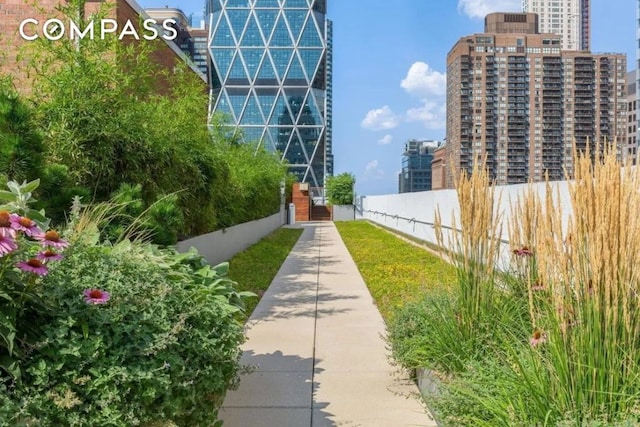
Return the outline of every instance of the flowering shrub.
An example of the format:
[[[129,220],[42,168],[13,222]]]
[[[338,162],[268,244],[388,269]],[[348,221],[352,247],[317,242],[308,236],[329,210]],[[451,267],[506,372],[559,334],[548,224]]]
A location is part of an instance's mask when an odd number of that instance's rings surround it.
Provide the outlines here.
[[[237,292],[232,281],[226,276],[228,264],[210,267],[197,253],[178,254],[173,250],[125,240],[117,244],[99,244],[97,239],[79,237],[88,230],[76,226],[83,221],[77,208],[64,235],[48,228],[48,221],[43,212],[30,209],[31,195],[39,181],[19,185],[10,181],[8,191],[0,191],[0,300],[0,426],[31,425],[124,426],[172,423],[182,426],[215,426],[217,413],[227,389],[235,384],[239,370],[240,344],[244,340],[243,326],[237,321],[248,293]]]
[[[8,374],[16,381],[20,376],[20,368],[17,360],[20,350],[15,341],[28,340],[29,326],[24,320],[30,316],[31,311],[41,311],[46,309],[40,286],[41,278],[49,273],[49,262],[59,261],[64,256],[58,252],[69,245],[53,230],[44,231],[48,223],[42,212],[31,209],[29,205],[32,201],[31,194],[38,187],[39,181],[21,184],[12,181],[7,184],[9,191],[0,191],[0,199],[4,204],[0,206],[0,371],[0,379],[4,374]]]
[[[24,348],[28,355],[23,361],[23,382],[11,394],[13,416],[0,420],[0,426],[28,425],[38,419],[38,425],[111,426],[128,426],[172,422],[180,426],[212,426],[227,389],[236,382],[239,367],[240,345],[244,338],[243,327],[237,320],[245,294],[234,291],[233,284],[226,276],[227,264],[214,267],[206,266],[201,258],[193,253],[183,254],[126,241],[115,246],[73,244],[65,253],[65,258],[51,267],[47,275],[42,278],[42,289],[54,310],[35,317],[38,326],[37,339]]]

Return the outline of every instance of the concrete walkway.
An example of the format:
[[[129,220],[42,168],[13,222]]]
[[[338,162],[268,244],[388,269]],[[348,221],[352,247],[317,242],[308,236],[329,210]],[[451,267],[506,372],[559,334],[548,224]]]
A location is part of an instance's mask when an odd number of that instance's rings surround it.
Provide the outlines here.
[[[398,377],[397,370],[389,365],[386,345],[382,337],[385,330],[383,321],[358,270],[332,222],[303,224],[304,232],[255,310],[249,322],[248,339],[244,346],[243,364],[256,367],[253,372],[242,376],[239,389],[228,393],[220,414],[225,427],[310,427],[343,426],[356,427],[436,426],[417,396],[417,387],[407,380]]]

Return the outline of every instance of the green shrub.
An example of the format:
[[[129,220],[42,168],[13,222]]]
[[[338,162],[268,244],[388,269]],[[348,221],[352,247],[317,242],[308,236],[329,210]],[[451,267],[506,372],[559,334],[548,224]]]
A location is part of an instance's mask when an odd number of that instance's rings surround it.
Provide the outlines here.
[[[117,191],[113,193],[110,202],[105,205],[112,207],[111,211],[99,226],[102,230],[102,238],[115,243],[123,238],[140,238],[144,240],[152,240],[156,244],[167,246],[176,244],[178,234],[183,228],[184,216],[178,206],[178,195],[174,194],[162,197],[147,207],[142,197],[142,186],[123,183]]]
[[[90,190],[86,187],[75,185],[72,180],[67,166],[53,163],[49,163],[45,165],[41,178],[41,184],[37,191],[38,200],[37,207],[45,210],[52,223],[58,225],[64,224],[67,219],[67,214],[73,200],[76,196],[87,202],[91,201],[92,197]]]
[[[24,354],[20,345],[32,335],[34,326],[30,320],[31,315],[47,309],[47,299],[41,289],[42,276],[48,273],[48,261],[58,257],[58,247],[51,251],[44,249],[50,245],[46,242],[56,239],[47,229],[49,221],[44,217],[43,213],[35,210],[30,206],[32,202],[31,194],[38,188],[38,180],[20,185],[12,180],[7,183],[9,191],[0,190],[0,247],[0,382],[8,375],[12,381],[19,381],[21,374],[20,359]],[[57,241],[55,245],[67,245],[62,241]]]
[[[8,82],[0,78],[0,174],[4,175],[10,180],[20,182],[33,180],[40,177],[43,168],[44,146],[41,133],[35,124],[34,113],[30,107],[22,100]]]
[[[65,258],[49,274],[43,284],[43,291],[56,310],[52,313],[35,319],[40,327],[40,338],[26,348],[30,352],[23,362],[24,385],[12,391],[12,403],[23,408],[1,425],[27,424],[32,425],[115,426],[147,425],[158,422],[173,422],[180,426],[211,426],[228,388],[236,382],[239,368],[240,344],[244,337],[242,326],[235,319],[242,306],[243,295],[234,291],[232,282],[226,278],[226,264],[214,269],[203,265],[202,259],[192,254],[180,255],[125,241],[115,247],[73,246]],[[89,304],[83,295],[88,288],[108,292],[110,297],[104,304]]]
[[[239,145],[227,144],[221,147],[222,151],[229,162],[231,170],[231,183],[237,191],[235,195],[237,208],[234,214],[239,223],[268,216],[278,212],[280,205],[280,184],[285,176],[285,169],[280,163],[276,155],[268,152],[251,144],[243,144]],[[223,226],[235,225],[229,223]]]
[[[328,177],[326,184],[326,193],[330,204],[337,205],[349,205],[354,203],[354,197],[355,175],[348,173],[343,173],[336,176]]]
[[[278,212],[280,183],[285,170],[276,156],[251,147],[239,146],[222,131],[227,125],[217,116],[208,124],[208,92],[204,83],[183,64],[160,73],[152,60],[153,44],[123,45],[115,36],[102,39],[83,40],[78,47],[75,40],[60,40],[56,43],[48,43],[40,39],[28,45],[31,68],[35,76],[34,99],[37,120],[33,128],[42,130],[47,145],[46,164],[65,166],[64,170],[54,168],[43,179],[43,207],[50,209],[56,221],[61,221],[73,195],[82,195],[84,203],[104,202],[125,183],[141,186],[141,199],[147,208],[169,194],[178,194],[175,203],[171,197],[156,206],[152,215],[158,244],[174,241],[176,237],[193,236],[266,216]],[[77,22],[77,10],[85,2],[73,0],[59,7],[59,11]],[[47,182],[66,182],[59,194],[50,192]],[[169,216],[175,223],[169,224],[161,215],[175,212],[173,205],[182,212],[179,225],[177,215]],[[90,17],[95,20],[108,15],[108,6],[103,5],[97,15]],[[170,85],[159,87],[158,80],[170,81]]]

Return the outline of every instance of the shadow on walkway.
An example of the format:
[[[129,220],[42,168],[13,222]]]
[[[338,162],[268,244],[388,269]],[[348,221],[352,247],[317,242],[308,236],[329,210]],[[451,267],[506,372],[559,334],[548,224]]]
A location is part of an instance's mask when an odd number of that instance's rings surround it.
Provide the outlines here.
[[[246,351],[242,358],[241,364],[248,369],[248,373],[241,376],[240,387],[236,390],[229,392],[219,416],[225,427],[296,427],[300,426],[333,427],[338,425],[329,418],[332,414],[325,412],[328,402],[318,402],[313,399],[318,386],[313,380],[312,375],[314,363],[313,358],[303,358],[296,355],[285,355],[280,351],[263,354],[256,354],[252,351]],[[323,370],[316,368],[315,373]]]

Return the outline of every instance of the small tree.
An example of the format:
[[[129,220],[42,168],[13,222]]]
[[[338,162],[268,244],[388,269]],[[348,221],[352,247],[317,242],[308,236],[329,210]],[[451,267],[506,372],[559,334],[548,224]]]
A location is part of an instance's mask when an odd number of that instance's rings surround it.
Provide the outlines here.
[[[354,194],[355,176],[350,173],[345,172],[336,176],[330,177],[327,178],[326,187],[326,193],[330,204],[335,205],[346,205],[353,204]]]

